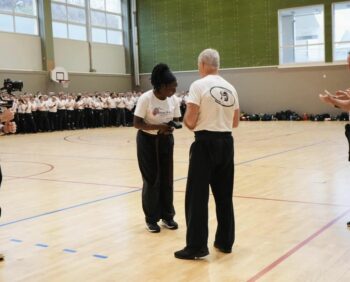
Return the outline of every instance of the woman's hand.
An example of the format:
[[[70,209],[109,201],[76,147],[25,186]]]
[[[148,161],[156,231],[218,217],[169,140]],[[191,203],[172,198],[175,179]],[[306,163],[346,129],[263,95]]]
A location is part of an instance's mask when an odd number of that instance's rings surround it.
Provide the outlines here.
[[[172,133],[174,129],[174,128],[170,126],[167,124],[162,124],[158,125],[158,133],[161,134],[167,135]]]

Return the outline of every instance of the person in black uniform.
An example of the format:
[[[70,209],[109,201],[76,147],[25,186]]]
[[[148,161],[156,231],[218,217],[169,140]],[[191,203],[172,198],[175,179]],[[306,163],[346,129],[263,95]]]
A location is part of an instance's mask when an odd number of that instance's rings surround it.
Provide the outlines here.
[[[233,86],[218,74],[220,57],[218,51],[211,49],[206,49],[198,56],[198,65],[199,73],[202,78],[192,83],[190,87],[186,111],[184,119],[184,124],[195,133],[195,140],[190,147],[190,157],[185,199],[185,211],[187,228],[185,248],[174,253],[175,257],[179,259],[195,259],[209,255],[208,245],[208,211],[209,189],[210,185],[216,204],[216,212],[218,224],[215,237],[214,246],[223,253],[230,253],[235,239],[235,226],[233,204],[234,156],[234,147],[232,133],[232,128],[238,127],[240,113],[237,92]]]
[[[174,140],[172,132],[174,128],[166,123],[173,121],[177,121],[181,115],[179,105],[177,99],[172,95],[176,92],[177,81],[167,65],[163,64],[159,64],[154,67],[151,77],[151,82],[154,89],[148,91],[142,94],[138,101],[134,115],[134,127],[138,129],[137,138],[137,152],[138,162],[143,181],[142,199],[142,203],[146,224],[147,230],[154,233],[161,232],[157,221],[162,220],[163,225],[167,228],[172,229],[178,229],[178,224],[174,221],[175,211],[173,204],[173,156]]]

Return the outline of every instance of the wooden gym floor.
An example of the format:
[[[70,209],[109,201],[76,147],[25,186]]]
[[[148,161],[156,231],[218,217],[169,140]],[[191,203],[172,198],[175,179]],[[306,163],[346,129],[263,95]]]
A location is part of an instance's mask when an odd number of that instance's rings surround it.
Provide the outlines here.
[[[345,227],[350,218],[350,164],[347,160],[348,147],[344,132],[344,122],[242,122],[235,132],[236,170],[234,203],[236,216],[236,240],[232,254],[227,255],[217,252],[212,245],[216,226],[215,209],[212,196],[210,200],[209,239],[210,256],[198,261],[186,261],[174,259],[173,252],[185,246],[184,194],[188,163],[188,151],[194,135],[186,129],[175,131],[175,183],[174,203],[177,212],[176,219],[181,227],[174,232],[163,228],[158,235],[146,232],[141,204],[141,179],[137,164],[135,142],[136,129],[132,128],[111,128],[0,137],[0,157],[4,178],[0,194],[0,203],[3,213],[0,223],[0,250],[5,256],[5,261],[0,262],[0,282],[24,281],[28,282],[81,281],[297,281],[350,281],[350,231]]]

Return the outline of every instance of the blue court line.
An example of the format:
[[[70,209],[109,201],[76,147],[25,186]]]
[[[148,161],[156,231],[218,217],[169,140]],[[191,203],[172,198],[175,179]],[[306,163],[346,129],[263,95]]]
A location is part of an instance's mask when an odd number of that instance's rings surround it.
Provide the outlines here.
[[[12,242],[21,243],[24,241],[16,239],[11,239],[10,241]]]
[[[38,243],[39,244],[35,244],[35,246],[40,247],[46,248],[50,247],[46,244]]]
[[[72,249],[66,249],[68,248],[61,250],[66,253],[76,253],[79,251]],[[97,254],[95,254],[92,256],[100,259],[107,259],[108,257],[108,256]],[[35,246],[44,248],[48,248],[49,246],[48,244],[38,243],[36,244],[35,245]],[[12,242],[20,243],[24,241],[17,239],[16,239],[10,239],[11,243]]]
[[[266,155],[260,157],[245,161],[240,162],[235,164],[235,166],[237,166],[253,162],[259,160],[275,156],[279,155],[293,151],[295,151],[309,147],[311,147],[315,145],[319,145],[320,144],[325,143],[325,141],[320,141],[322,142],[318,142],[311,144],[298,147],[297,147],[283,151],[278,152]],[[183,177],[175,179],[174,182],[180,181],[188,178],[186,177],[188,176],[184,177]]]
[[[64,208],[48,212],[33,216],[17,220],[14,221],[1,224],[0,227],[1,227],[14,224],[21,222],[38,218],[53,214],[60,212],[69,210],[88,205],[107,200],[115,198],[128,194],[140,191],[142,189],[136,189],[138,190],[130,191],[123,193],[95,200],[79,204]]]
[[[106,259],[109,257],[107,256],[96,254],[95,254],[92,256],[98,258],[102,259]]]
[[[63,249],[63,252],[70,253],[77,253],[77,251],[72,249]]]
[[[0,228],[4,226],[10,225],[21,222],[29,220],[34,219],[48,215],[76,208],[107,200],[128,194],[140,191],[142,189],[138,189],[136,190],[127,192],[95,200],[83,203],[68,207],[48,212],[34,216],[25,218],[10,222],[2,224],[0,224]],[[305,148],[320,144],[326,142],[324,141],[320,142],[319,142],[294,148],[287,150],[267,155],[246,161],[242,162],[236,164],[236,166],[248,163],[278,155],[293,151],[299,150]],[[175,182],[186,179],[188,177],[184,177],[176,179],[173,181]]]

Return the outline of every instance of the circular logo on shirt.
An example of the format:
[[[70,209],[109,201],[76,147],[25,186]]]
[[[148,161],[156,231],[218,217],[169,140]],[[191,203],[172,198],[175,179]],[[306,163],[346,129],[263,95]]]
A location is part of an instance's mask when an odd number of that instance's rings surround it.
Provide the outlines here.
[[[158,115],[160,113],[160,109],[156,107],[157,108],[154,108],[152,113],[154,117],[155,116]]]
[[[215,102],[225,107],[231,107],[236,103],[235,98],[232,92],[229,90],[223,87],[216,86],[211,88],[210,91],[211,96],[214,98]]]

